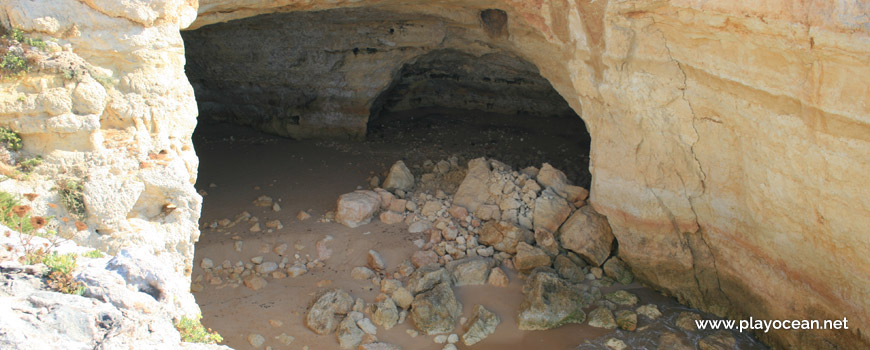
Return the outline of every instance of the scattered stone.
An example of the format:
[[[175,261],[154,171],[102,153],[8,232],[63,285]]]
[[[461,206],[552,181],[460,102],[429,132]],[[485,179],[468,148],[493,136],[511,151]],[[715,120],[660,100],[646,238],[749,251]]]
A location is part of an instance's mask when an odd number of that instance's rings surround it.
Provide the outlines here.
[[[395,303],[391,298],[387,297],[386,299],[376,304],[376,310],[372,316],[372,321],[376,324],[381,326],[388,330],[395,326],[398,322],[399,317],[399,313]]]
[[[360,329],[355,321],[350,317],[345,317],[344,320],[339,323],[338,328],[336,332],[336,336],[340,346],[343,349],[355,349],[362,342],[362,338],[365,333]]]
[[[358,347],[358,350],[402,350],[402,348],[396,345],[387,343],[377,342],[372,343],[363,344]]]
[[[647,304],[637,308],[636,311],[639,314],[645,316],[650,319],[654,320],[662,316],[662,314],[659,310],[656,305],[652,304]]]
[[[530,245],[524,242],[520,242],[517,246],[517,252],[514,261],[515,267],[520,271],[529,271],[538,267],[550,266],[551,262],[550,256],[545,252],[539,248]]]
[[[376,273],[370,269],[366,267],[359,266],[354,268],[351,272],[351,277],[355,280],[369,280],[376,276]]]
[[[618,290],[606,294],[605,299],[616,304],[624,306],[632,306],[637,304],[638,300],[637,296],[627,291],[623,290]]]
[[[419,332],[415,330],[411,329],[407,329],[409,330],[406,330],[406,333],[413,338],[416,338],[419,334]]]
[[[255,348],[259,348],[260,347],[265,343],[265,339],[262,335],[258,334],[249,334],[247,338],[248,342]]]
[[[528,279],[523,288],[524,298],[517,316],[517,322],[519,330],[544,330],[558,327],[570,323],[581,323],[585,320],[586,316],[582,309],[593,303],[593,298],[588,294],[583,292],[578,286],[561,279],[555,273],[545,272],[537,272]]]
[[[295,263],[295,264],[288,268],[287,271],[287,275],[292,278],[294,278],[302,275],[308,272],[308,270],[304,264],[299,263]]]
[[[403,222],[404,216],[400,213],[392,211],[384,211],[380,213],[379,218],[381,222],[391,225]]]
[[[412,294],[404,287],[400,287],[393,291],[392,296],[397,306],[403,309],[408,310],[414,299]]]
[[[426,334],[431,335],[450,332],[455,328],[456,322],[461,313],[462,306],[456,298],[448,283],[440,283],[430,290],[417,295],[411,307],[411,312],[410,316],[414,323],[417,329]]]
[[[606,217],[599,214],[590,206],[584,206],[573,213],[560,229],[560,239],[563,247],[577,253],[587,261],[595,266],[601,266],[610,254],[614,237]]]
[[[559,248],[559,244],[554,237],[553,233],[545,230],[537,230],[534,234],[536,245],[549,255],[549,256],[554,257],[560,254]]]
[[[212,260],[208,258],[202,258],[200,266],[204,269],[210,269],[214,267],[214,264]]]
[[[472,317],[469,321],[469,324],[466,331],[462,336],[462,341],[466,346],[470,346],[481,341],[493,333],[501,321],[499,317],[483,307],[482,305],[476,305],[472,311]]]
[[[559,196],[551,189],[547,187],[535,201],[535,205],[533,217],[534,227],[535,231],[541,230],[545,230],[552,233],[556,231],[569,216],[571,213],[571,208],[568,202],[563,198]]]
[[[572,203],[585,200],[588,196],[588,190],[578,186],[573,186],[568,182],[567,177],[563,172],[553,167],[548,163],[544,163],[537,175],[537,180],[545,187],[552,187],[554,191]]]
[[[575,283],[582,282],[585,277],[582,268],[578,267],[571,259],[564,255],[558,255],[554,261],[554,267],[559,275],[563,278],[567,280]]]
[[[468,215],[468,211],[463,207],[454,205],[448,209],[448,213],[454,218],[460,221],[464,221]]]
[[[434,337],[433,341],[438,344],[443,344],[447,343],[447,341],[448,335],[444,334],[442,334]]]
[[[410,276],[415,270],[415,268],[413,264],[410,259],[405,259],[407,260],[403,260],[398,266],[397,269],[400,275],[404,277]]]
[[[411,258],[413,265],[419,269],[420,267],[432,264],[436,264],[438,261],[438,255],[432,251],[427,250],[423,251],[418,251],[414,253]]]
[[[288,249],[288,244],[286,243],[282,243],[280,244],[275,246],[272,250],[274,253],[280,256],[284,256],[286,253]]]
[[[660,336],[658,340],[658,350],[694,350],[695,348],[689,344],[688,340],[683,336],[670,332],[666,332]]]
[[[412,274],[407,283],[407,290],[415,295],[429,290],[441,283],[452,284],[452,277],[446,269],[436,264],[431,264],[420,267]]]
[[[458,286],[469,285],[481,285],[486,284],[490,274],[490,270],[494,264],[493,260],[489,258],[479,257],[469,257],[458,260],[452,261],[446,265],[447,269],[453,274],[454,285]]]
[[[281,209],[280,205],[278,203],[274,203],[272,206],[272,210],[275,212],[279,212]]]
[[[267,322],[273,327],[281,327],[283,324],[283,322],[279,320],[271,319]]]
[[[338,325],[338,321],[335,315],[346,315],[350,310],[353,303],[353,299],[346,291],[335,289],[323,293],[315,299],[306,316],[305,325],[314,332],[320,335],[324,335],[332,333]]]
[[[269,283],[261,277],[253,275],[249,275],[243,281],[244,285],[250,289],[255,291],[263,288]]]
[[[380,196],[374,191],[360,190],[341,195],[338,200],[337,205],[337,210],[335,216],[335,221],[348,227],[353,228],[369,223],[373,215],[380,207]]]
[[[373,250],[369,250],[367,256],[367,261],[368,267],[376,271],[384,271],[386,267],[383,257],[377,251]]]
[[[633,280],[634,276],[629,268],[622,260],[617,257],[613,257],[606,262],[603,267],[604,272],[607,276],[612,278],[616,281],[624,285],[630,284]]]
[[[613,315],[609,309],[605,307],[599,307],[591,311],[588,315],[588,324],[593,327],[608,329],[615,329],[617,325]]]
[[[637,327],[637,314],[629,310],[619,310],[615,312],[616,323],[619,328],[625,330],[630,331],[634,331]]]
[[[683,329],[687,331],[697,331],[696,321],[703,319],[699,314],[692,312],[680,312],[677,317],[675,324],[678,327]]]
[[[444,350],[457,350],[457,348],[454,344],[450,343],[452,344],[447,344],[441,349]]]
[[[383,184],[383,188],[387,190],[399,190],[408,191],[414,187],[414,176],[404,163],[402,160],[395,162],[391,168]]]
[[[623,350],[628,349],[628,346],[621,340],[614,338],[609,338],[605,343],[605,344],[609,349],[614,350]]]
[[[267,274],[277,270],[278,268],[278,264],[274,262],[265,262],[255,267],[257,268],[254,269],[260,274]]]
[[[255,200],[253,202],[254,205],[260,207],[271,207],[273,203],[273,199],[269,196],[261,195]]]
[[[431,229],[432,227],[432,223],[428,221],[424,220],[420,220],[411,224],[408,229],[410,233],[420,233],[425,232]]]
[[[736,341],[732,334],[727,331],[721,330],[716,332],[701,339],[698,344],[700,350],[730,350],[736,348]]]
[[[259,232],[262,230],[259,223],[256,223],[250,227],[249,230],[249,231],[254,233]]]
[[[506,222],[487,222],[480,228],[479,242],[483,244],[493,246],[494,249],[512,254],[517,252],[517,243],[522,242],[530,244],[534,241],[534,235],[529,231]]]
[[[299,211],[297,215],[297,219],[301,221],[304,221],[311,218],[311,215],[308,213],[304,211]]]
[[[237,252],[242,252],[243,246],[243,241],[236,241],[234,244],[234,250]]]
[[[502,269],[498,267],[494,267],[491,271],[489,275],[487,283],[494,286],[501,287],[505,287],[509,284],[509,280],[507,276]]]
[[[332,235],[327,235],[326,237],[316,242],[315,247],[316,252],[318,260],[323,261],[328,260],[331,256],[333,252],[330,248],[327,247],[327,243],[328,243],[334,239]]]
[[[451,344],[454,344],[458,342],[459,338],[459,337],[457,334],[453,333],[448,336],[447,342]]]
[[[272,221],[267,221],[265,224],[266,227],[272,229],[279,230],[283,228],[283,226],[280,220],[270,220]]]
[[[280,343],[286,346],[289,346],[295,339],[294,337],[286,334],[287,333],[283,333],[280,335],[275,337]]]

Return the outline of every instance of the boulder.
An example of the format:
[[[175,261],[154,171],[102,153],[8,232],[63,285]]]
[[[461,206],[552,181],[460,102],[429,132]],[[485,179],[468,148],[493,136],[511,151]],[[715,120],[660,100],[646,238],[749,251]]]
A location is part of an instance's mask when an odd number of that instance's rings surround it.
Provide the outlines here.
[[[324,335],[332,333],[336,328],[339,322],[336,316],[347,314],[351,309],[353,302],[353,298],[346,292],[339,289],[326,291],[315,299],[306,316],[304,325],[319,335]]]
[[[414,176],[404,163],[402,160],[395,162],[391,168],[383,184],[383,188],[389,190],[397,190],[408,191],[414,187]]]
[[[509,284],[509,280],[507,276],[502,269],[498,267],[494,267],[491,271],[489,275],[487,283],[490,285],[500,287],[505,287]]]
[[[477,158],[468,162],[468,171],[464,179],[458,188],[453,200],[453,204],[462,207],[473,213],[478,207],[486,202],[490,197],[488,186],[488,182],[491,172],[489,162],[484,158]]]
[[[475,305],[473,309],[471,318],[468,322],[467,331],[462,335],[461,339],[466,346],[470,346],[481,341],[494,332],[501,321],[499,317],[488,310],[481,305]]]
[[[414,266],[418,268],[428,265],[438,263],[438,255],[434,251],[426,250],[422,251],[418,251],[414,253],[411,258],[411,261]]]
[[[517,318],[517,325],[520,330],[543,330],[555,328],[570,323],[582,323],[587,316],[582,309],[590,305],[594,300],[593,293],[583,291],[581,285],[574,285],[560,278],[556,274],[549,272],[539,272],[532,275],[527,281],[523,288],[524,299],[520,306]]]
[[[337,210],[335,216],[335,221],[349,227],[354,228],[369,223],[375,213],[380,207],[380,196],[373,191],[359,190],[353,192],[341,195],[338,200],[337,205]]]
[[[603,267],[603,270],[606,276],[613,278],[616,281],[622,284],[626,285],[632,282],[634,277],[630,269],[622,260],[617,257],[613,257],[606,262]]]
[[[563,172],[553,167],[549,163],[544,163],[537,175],[537,181],[545,187],[551,187],[558,194],[562,197],[573,203],[585,200],[588,197],[589,191],[581,187],[571,185],[566,176]]]
[[[611,228],[606,218],[595,211],[592,207],[587,205],[575,211],[562,226],[559,231],[562,247],[568,249],[577,253],[587,261],[595,266],[601,266],[610,254],[614,237],[612,233]]]
[[[547,187],[535,201],[535,205],[533,217],[534,227],[535,231],[541,230],[545,230],[552,233],[556,232],[565,220],[570,216],[572,208],[566,200],[558,195],[551,189]]]
[[[615,319],[617,326],[621,329],[629,331],[634,331],[637,327],[637,314],[629,310],[619,310],[615,312]]]
[[[516,247],[519,242],[531,243],[535,240],[533,234],[529,231],[506,222],[487,222],[481,227],[478,241],[483,244],[493,246],[494,249],[512,254],[517,252]]]
[[[453,276],[453,280],[456,286],[471,285],[481,285],[486,284],[489,277],[491,268],[494,266],[494,259],[477,256],[475,257],[469,257],[449,262],[446,266]]]
[[[411,275],[407,283],[407,289],[414,295],[430,290],[435,286],[442,283],[451,284],[452,282],[452,277],[446,269],[436,264],[431,264],[419,268],[413,273]]]
[[[387,330],[391,329],[398,323],[399,317],[399,313],[395,302],[390,298],[386,298],[376,304],[376,309],[372,316],[372,321],[376,324],[383,327]]]
[[[637,296],[627,291],[623,290],[618,290],[605,294],[605,299],[616,304],[624,306],[632,306],[637,304],[638,300]]]
[[[411,311],[410,316],[417,329],[425,334],[432,335],[444,333],[448,333],[454,330],[458,318],[461,314],[462,306],[456,298],[450,286],[446,283],[440,283],[430,290],[416,296],[414,301],[411,306]]]
[[[520,242],[517,246],[517,252],[514,261],[515,267],[520,271],[529,271],[538,267],[550,266],[551,262],[551,259],[549,255],[541,249],[530,245],[524,242]]]

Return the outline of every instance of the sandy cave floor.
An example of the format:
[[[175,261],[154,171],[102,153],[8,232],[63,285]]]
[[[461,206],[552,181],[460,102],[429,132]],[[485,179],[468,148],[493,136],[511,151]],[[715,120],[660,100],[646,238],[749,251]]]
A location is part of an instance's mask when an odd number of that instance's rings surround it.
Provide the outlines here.
[[[261,348],[284,349],[339,349],[335,336],[318,336],[303,325],[303,318],[316,292],[330,288],[341,288],[372,303],[379,292],[370,281],[351,280],[350,271],[357,266],[365,266],[367,250],[374,249],[382,254],[390,271],[418,249],[412,242],[425,234],[409,234],[405,224],[386,225],[375,219],[369,224],[353,229],[332,222],[322,223],[317,220],[334,208],[338,196],[358,188],[370,188],[368,179],[375,174],[382,180],[393,161],[403,159],[418,177],[418,166],[427,159],[437,161],[453,154],[460,155],[460,161],[480,156],[494,157],[518,168],[547,161],[566,172],[575,183],[588,187],[588,140],[579,139],[576,132],[554,124],[550,133],[544,128],[530,132],[525,121],[495,129],[485,117],[473,122],[458,119],[458,114],[445,113],[454,117],[435,120],[408,118],[403,122],[381,127],[372,127],[367,141],[297,141],[261,133],[246,127],[202,120],[193,140],[201,162],[196,188],[205,192],[201,223],[204,227],[196,249],[193,277],[201,276],[200,260],[207,257],[217,265],[225,260],[249,262],[252,257],[263,256],[266,261],[281,262],[281,257],[271,251],[274,246],[286,242],[290,247],[290,264],[294,254],[315,259],[315,242],[331,234],[335,239],[328,245],[335,253],[322,266],[296,278],[268,279],[268,285],[256,291],[224,281],[217,284],[201,281],[202,290],[194,293],[203,313],[203,324],[219,332],[227,345],[237,349],[252,349],[246,337],[253,333],[264,335],[266,342]],[[510,286],[504,288],[489,286],[466,286],[454,288],[463,306],[463,316],[469,316],[474,305],[481,304],[498,315],[502,321],[493,335],[470,348],[477,349],[541,349],[602,348],[604,340],[615,336],[636,349],[653,349],[662,331],[681,332],[672,322],[677,313],[689,309],[639,284],[610,287],[627,289],[639,296],[642,304],[655,303],[665,316],[654,322],[639,316],[637,332],[606,330],[585,325],[569,325],[546,331],[519,331],[513,318],[522,299],[521,288],[523,282],[509,269]],[[381,341],[399,345],[406,349],[441,349],[444,345],[433,343],[434,336],[409,336],[405,331],[414,328],[407,320],[388,331],[379,327],[377,337]],[[249,233],[250,224],[243,223],[228,229],[210,229],[207,224],[226,218],[231,219],[246,210],[263,222],[279,218],[284,228],[270,232]],[[756,339],[736,333],[739,349],[766,349]],[[270,196],[282,206],[279,212],[251,203],[260,195]],[[287,347],[275,338],[283,333],[296,339]],[[312,219],[300,221],[295,216],[302,210],[311,213]],[[236,241],[244,242],[241,253],[233,249]],[[685,335],[695,341],[706,333]],[[280,321],[280,326],[273,325],[270,320]],[[458,349],[467,348],[459,342]]]

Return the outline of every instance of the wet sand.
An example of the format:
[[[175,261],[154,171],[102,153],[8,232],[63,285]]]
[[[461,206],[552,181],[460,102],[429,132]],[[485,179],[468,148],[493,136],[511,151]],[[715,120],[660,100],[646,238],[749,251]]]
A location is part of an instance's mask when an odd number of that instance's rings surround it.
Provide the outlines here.
[[[203,313],[203,324],[221,333],[225,344],[237,349],[252,349],[246,338],[254,332],[267,338],[261,349],[270,346],[274,349],[339,349],[334,335],[320,336],[307,329],[302,322],[308,307],[316,292],[329,288],[340,288],[371,303],[380,291],[370,281],[351,280],[350,271],[357,266],[365,266],[367,250],[374,249],[382,254],[391,272],[417,249],[412,242],[424,234],[409,234],[405,224],[386,225],[375,219],[370,224],[352,229],[339,224],[317,222],[321,216],[334,209],[337,196],[359,188],[370,188],[367,178],[376,174],[382,179],[392,162],[404,158],[410,164],[420,164],[425,159],[440,160],[442,155],[453,152],[450,147],[474,151],[474,146],[463,146],[468,136],[457,134],[448,147],[430,147],[425,144],[425,136],[402,135],[405,140],[416,140],[416,144],[386,142],[386,133],[365,142],[341,141],[298,141],[267,135],[241,126],[202,122],[193,138],[201,162],[197,189],[206,191],[201,222],[206,224],[247,211],[259,218],[260,223],[275,219],[280,219],[284,227],[273,232],[249,233],[250,224],[241,224],[226,230],[204,229],[196,248],[193,276],[203,275],[198,263],[205,257],[212,259],[217,266],[224,260],[249,262],[253,256],[264,256],[265,261],[281,262],[281,257],[270,250],[277,244],[288,243],[291,265],[294,253],[315,259],[315,242],[331,234],[335,239],[328,244],[334,254],[322,266],[296,278],[268,279],[268,286],[254,292],[243,285],[234,288],[225,282],[213,285],[203,280],[204,290],[194,293]],[[509,271],[510,285],[506,288],[487,286],[464,286],[455,289],[467,318],[475,304],[482,304],[500,317],[502,321],[494,334],[471,348],[477,349],[572,349],[588,340],[594,340],[618,332],[581,325],[570,325],[547,331],[517,331],[514,315],[522,299],[521,280]],[[379,326],[377,337],[380,341],[397,344],[406,349],[441,349],[444,345],[434,344],[432,336],[410,337],[405,331],[414,327],[409,320],[387,331]],[[629,287],[641,297],[641,303],[656,302],[663,311],[683,308],[673,300],[635,284]],[[541,152],[534,157],[544,157],[577,140],[566,134],[563,139],[546,134],[536,146]],[[283,208],[278,213],[267,207],[256,207],[252,203],[260,194],[272,197]],[[296,338],[289,347],[280,343],[275,337],[283,333]],[[312,218],[301,222],[295,217],[300,210],[310,211]],[[233,235],[245,243],[242,252],[235,252]],[[534,137],[524,136],[525,147],[535,143]],[[280,320],[282,325],[274,328],[268,320]],[[296,252],[294,244],[304,247]],[[643,327],[646,320],[640,320],[638,326]],[[461,326],[454,333],[462,334]]]

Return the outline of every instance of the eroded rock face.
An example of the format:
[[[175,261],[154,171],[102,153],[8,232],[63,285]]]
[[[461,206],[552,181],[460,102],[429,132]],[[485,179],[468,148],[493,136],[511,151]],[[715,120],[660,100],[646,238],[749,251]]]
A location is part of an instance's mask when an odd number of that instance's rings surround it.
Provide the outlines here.
[[[577,1],[546,0],[539,2],[480,3],[479,10],[496,6],[507,15],[500,25],[483,28],[477,36],[486,46],[513,52],[531,62],[576,111],[581,111],[592,136],[593,181],[590,203],[610,221],[622,258],[643,282],[675,294],[681,301],[720,314],[751,316],[760,319],[836,319],[849,314],[854,324],[870,325],[870,302],[864,296],[870,271],[870,243],[863,233],[870,224],[870,187],[862,174],[869,173],[870,126],[868,46],[867,9],[852,2],[795,2],[759,5],[740,2]],[[124,218],[110,238],[102,238],[92,228],[76,235],[76,241],[117,251],[133,242],[145,242],[171,265],[180,281],[187,279],[201,200],[193,191],[197,162],[190,140],[196,113],[192,90],[183,73],[183,46],[178,30],[193,22],[197,8],[189,1],[101,2],[10,0],[0,5],[3,25],[54,37],[113,81],[106,89],[105,109],[100,113],[99,92],[78,91],[52,74],[33,73],[23,80],[0,82],[0,121],[21,131],[27,151],[43,154],[50,168],[78,158],[84,170],[105,166],[146,185],[131,212],[113,217]],[[248,1],[202,0],[194,27],[278,11],[313,10],[350,6],[351,2]],[[473,1],[455,5],[378,2],[380,10],[412,13],[424,21],[436,16],[468,28],[484,27]],[[841,347],[867,347],[870,332],[774,331],[764,337],[778,347],[819,347],[830,338]],[[340,94],[313,100],[328,115],[338,117],[323,130],[359,130],[364,119],[342,119]],[[380,89],[389,85],[390,73],[360,73]],[[415,40],[442,36],[445,26],[407,36]],[[167,200],[176,208],[168,219],[159,215]],[[286,123],[272,128],[293,130],[293,113]],[[366,107],[351,114],[366,115]],[[90,102],[73,102],[92,95]],[[366,7],[366,0],[351,6]],[[47,215],[67,215],[46,210]]]

